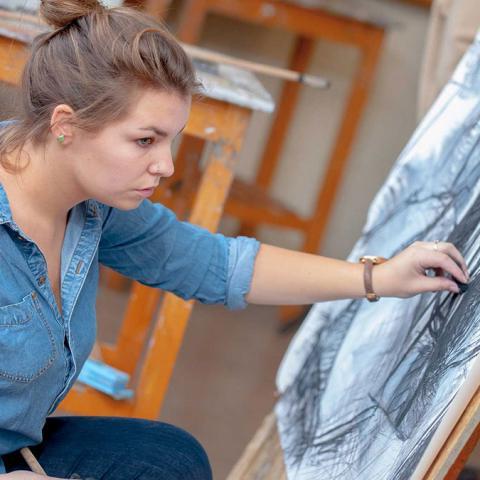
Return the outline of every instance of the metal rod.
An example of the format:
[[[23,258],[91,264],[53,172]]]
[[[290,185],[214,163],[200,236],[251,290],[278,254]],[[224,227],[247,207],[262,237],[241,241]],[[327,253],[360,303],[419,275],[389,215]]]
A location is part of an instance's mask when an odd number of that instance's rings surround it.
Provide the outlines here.
[[[290,81],[298,82],[311,87],[324,89],[329,88],[330,82],[325,78],[272,66],[241,59],[191,45],[182,43],[181,46],[190,57],[212,62],[228,64],[249,70],[257,73],[264,74],[284,79]]]

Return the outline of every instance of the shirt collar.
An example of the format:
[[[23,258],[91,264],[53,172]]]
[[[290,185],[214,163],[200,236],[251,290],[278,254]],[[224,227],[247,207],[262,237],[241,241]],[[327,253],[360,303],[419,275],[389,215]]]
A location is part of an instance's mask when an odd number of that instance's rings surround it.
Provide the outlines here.
[[[14,223],[13,221],[12,214],[9,202],[4,188],[0,182],[0,224],[9,223]]]
[[[10,205],[4,188],[0,182],[0,224],[9,223],[14,223],[13,220]],[[0,129],[7,127],[9,125],[18,121],[17,119],[10,119],[8,120],[0,121]]]

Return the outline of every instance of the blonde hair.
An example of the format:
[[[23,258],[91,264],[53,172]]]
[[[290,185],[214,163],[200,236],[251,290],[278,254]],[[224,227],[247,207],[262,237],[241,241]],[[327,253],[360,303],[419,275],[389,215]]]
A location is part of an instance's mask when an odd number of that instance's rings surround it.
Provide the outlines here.
[[[198,85],[191,62],[179,44],[163,25],[146,14],[133,8],[121,7],[106,9],[96,0],[42,0],[39,13],[54,30],[38,35],[33,41],[30,54],[22,75],[18,121],[4,128],[0,134],[0,164],[11,172],[19,170],[18,162],[12,163],[5,158],[14,151],[18,152],[17,160],[26,142],[30,140],[34,146],[44,143],[50,128],[51,115],[56,105],[67,104],[75,111],[75,126],[90,132],[99,131],[108,123],[126,116],[139,88],[153,88],[188,96],[195,92]]]

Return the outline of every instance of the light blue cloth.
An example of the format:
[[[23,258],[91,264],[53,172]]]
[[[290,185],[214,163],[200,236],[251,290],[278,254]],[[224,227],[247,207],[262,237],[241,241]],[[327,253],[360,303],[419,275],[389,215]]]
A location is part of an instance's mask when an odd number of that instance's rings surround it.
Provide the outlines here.
[[[61,294],[63,314],[59,313],[48,277],[46,262],[38,247],[14,222],[5,190],[0,184],[0,455],[41,442],[43,425],[47,416],[53,412],[72,386],[91,350],[96,337],[96,320],[95,307],[100,262],[144,284],[170,291],[185,299],[193,298],[205,303],[223,304],[232,309],[245,308],[245,295],[250,288],[255,258],[260,244],[256,239],[244,237],[229,238],[176,219],[174,213],[161,205],[145,200],[135,210],[121,211],[92,200],[81,202],[70,211],[61,256]],[[0,473],[6,472],[0,456]]]

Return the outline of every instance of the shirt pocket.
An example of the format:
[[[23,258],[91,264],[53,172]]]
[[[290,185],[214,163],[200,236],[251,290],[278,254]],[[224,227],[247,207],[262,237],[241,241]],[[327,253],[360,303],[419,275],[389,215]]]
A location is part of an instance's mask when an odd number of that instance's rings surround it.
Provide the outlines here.
[[[53,334],[40,309],[36,307],[36,293],[32,292],[23,298],[20,302],[0,307],[0,378],[21,383],[29,383],[44,373],[53,363],[57,355]]]

